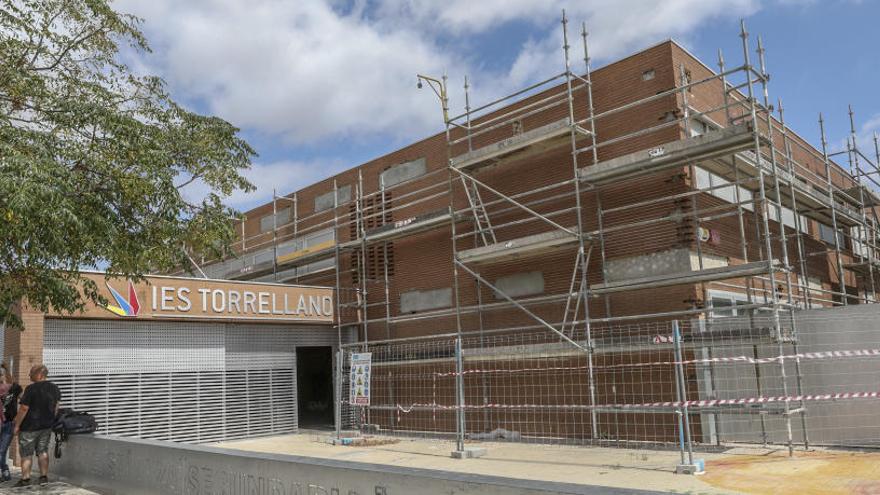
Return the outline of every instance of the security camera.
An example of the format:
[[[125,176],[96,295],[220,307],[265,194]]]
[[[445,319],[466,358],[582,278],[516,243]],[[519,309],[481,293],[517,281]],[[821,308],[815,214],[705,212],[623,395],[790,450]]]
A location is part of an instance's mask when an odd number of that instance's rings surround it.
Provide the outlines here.
[[[417,82],[417,87],[418,89],[422,89],[423,85],[421,80],[419,79]]]

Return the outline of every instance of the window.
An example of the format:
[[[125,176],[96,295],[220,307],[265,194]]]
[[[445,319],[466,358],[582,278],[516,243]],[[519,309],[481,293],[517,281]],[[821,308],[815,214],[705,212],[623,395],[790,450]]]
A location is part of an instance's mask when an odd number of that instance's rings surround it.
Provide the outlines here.
[[[867,234],[867,230],[856,226],[850,228],[850,235],[853,253],[863,258],[868,258],[871,253],[870,248],[866,241],[868,239]]]
[[[506,300],[505,295],[512,298],[540,294],[544,292],[544,278],[542,272],[537,271],[519,273],[498,278],[494,284],[503,294],[495,292],[495,298],[501,300]]]
[[[336,201],[334,204],[334,195],[333,191],[328,192],[315,197],[314,202],[314,212],[317,213],[332,208],[336,205],[341,205],[351,200],[351,186],[347,185],[337,188]]]
[[[272,231],[275,226],[280,227],[290,222],[292,218],[292,213],[291,206],[276,210],[275,220],[273,223],[273,215],[271,214],[262,217],[260,221],[260,232],[263,233]]]
[[[329,228],[323,230],[303,235],[294,239],[280,243],[277,247],[276,253],[279,257],[308,248],[311,248],[321,244],[335,241],[334,228]]]
[[[655,71],[654,69],[650,69],[645,71],[642,73],[642,80],[645,81],[653,80],[655,77]]]
[[[452,288],[440,288],[442,289],[422,290],[414,290],[401,293],[400,298],[400,313],[410,313],[435,309],[444,308],[452,306]]]
[[[736,203],[736,191],[733,184],[726,179],[704,169],[696,167],[697,189],[712,189],[706,192],[718,198],[731,203]],[[739,186],[739,200],[744,203],[743,208],[753,212],[753,196],[752,191]],[[797,229],[794,211],[783,206],[781,210],[783,224],[792,229]],[[801,233],[808,233],[809,222],[805,216],[801,215],[799,219]],[[772,220],[778,222],[779,218],[776,206],[771,204],[768,210],[768,217]],[[833,243],[833,237],[829,233],[830,242]],[[729,183],[730,187],[723,187]]]
[[[728,317],[736,315],[736,309],[735,305],[736,301],[730,298],[713,296],[711,299],[711,303],[713,310],[712,316],[717,317]]]
[[[699,167],[695,167],[697,188],[702,190],[712,188],[712,189],[706,192],[718,198],[731,203],[736,203],[736,190],[734,185],[729,181],[713,173]],[[739,198],[740,202],[744,202],[743,208],[751,211],[753,207],[751,203],[753,197],[751,191],[739,185]],[[723,186],[730,184],[727,188]]]
[[[819,238],[823,241],[829,244],[835,244],[835,238],[834,229],[827,225],[818,222],[819,228]],[[838,230],[837,234],[838,242],[841,248],[845,246],[845,237],[843,233]]]
[[[387,188],[395,185],[418,177],[426,173],[426,162],[424,158],[420,158],[415,160],[399,164],[388,168],[380,174],[380,184]]]
[[[727,317],[737,317],[748,316],[751,312],[760,313],[770,310],[766,308],[759,308],[756,310],[747,309],[742,307],[750,304],[746,295],[739,293],[725,291],[711,290],[709,292],[710,303],[713,309],[711,316],[720,318]],[[753,299],[752,305],[763,301]]]
[[[781,208],[782,223],[786,226],[792,229],[796,229],[797,225],[795,219],[796,218],[793,210],[785,207]],[[776,206],[770,204],[768,211],[768,217],[772,220],[778,222],[779,220]],[[807,228],[808,222],[805,216],[800,216],[799,222],[800,224],[800,231],[807,234]]]

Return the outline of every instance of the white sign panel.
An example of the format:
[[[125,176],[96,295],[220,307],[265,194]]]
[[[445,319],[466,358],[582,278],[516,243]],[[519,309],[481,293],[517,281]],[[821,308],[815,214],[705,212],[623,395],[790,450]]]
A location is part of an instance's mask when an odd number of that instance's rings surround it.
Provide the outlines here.
[[[351,358],[350,383],[350,403],[354,405],[359,405],[366,406],[370,405],[370,388],[371,366],[371,353],[352,353]]]

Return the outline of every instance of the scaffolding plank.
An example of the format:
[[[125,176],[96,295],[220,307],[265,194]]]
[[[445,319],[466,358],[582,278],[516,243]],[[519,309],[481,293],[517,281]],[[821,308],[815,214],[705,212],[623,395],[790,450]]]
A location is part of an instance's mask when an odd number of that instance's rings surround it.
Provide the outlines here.
[[[873,273],[876,274],[880,274],[880,261],[876,260],[871,261],[865,260],[860,262],[848,263],[844,263],[843,267],[863,276],[869,276]]]
[[[366,243],[388,241],[432,230],[438,227],[451,223],[453,216],[448,208],[446,208],[381,226],[366,232],[365,237]]]
[[[624,180],[659,171],[722,156],[746,149],[754,144],[754,134],[751,124],[739,124],[734,126],[708,132],[702,135],[665,144],[661,146],[635,152],[580,169],[579,176],[583,181],[596,185],[601,185],[616,181]]]
[[[272,260],[266,261],[241,267],[229,270],[224,274],[223,278],[232,280],[241,279],[249,279],[272,271],[273,267]]]
[[[859,184],[841,191],[843,194],[840,195],[843,199],[853,201],[860,203],[864,201],[864,207],[873,207],[880,206],[880,197],[870,188],[863,184]]]
[[[515,239],[503,241],[490,245],[459,251],[458,258],[461,262],[475,264],[499,261],[506,261],[528,257],[575,245],[579,242],[577,237],[563,230],[554,230],[554,231],[535,234]],[[577,231],[577,226],[568,228],[573,231]]]
[[[768,261],[755,261],[750,263],[668,274],[619,281],[591,286],[591,292],[596,295],[632,290],[664,287],[677,285],[698,283],[760,275],[768,272]],[[781,263],[777,260],[772,260],[773,270],[782,270]]]
[[[832,221],[832,215],[831,202],[826,192],[817,190],[810,184],[805,183],[801,180],[795,179],[793,184],[799,212],[806,216],[818,221],[831,225]],[[861,218],[859,212],[839,202],[835,202],[834,213],[838,224],[843,224],[849,226],[855,226],[861,223]],[[789,192],[783,188],[781,203],[790,208],[793,204]],[[767,196],[777,200],[774,187],[769,187]],[[783,180],[790,181],[790,177],[783,176]],[[802,205],[807,206],[806,211]]]
[[[565,342],[549,342],[495,346],[480,348],[464,348],[463,353],[465,361],[505,361],[529,359],[552,359],[583,356],[585,352]],[[683,349],[698,349],[710,347],[742,346],[775,343],[774,328],[764,326],[752,328],[726,329],[716,331],[710,330],[697,334],[686,336],[681,345]],[[662,351],[673,351],[673,346],[670,334],[666,340],[656,341],[653,335],[638,335],[640,336],[600,338],[593,340],[593,354],[627,354]],[[584,348],[588,348],[588,342],[583,339],[576,342]]]
[[[577,348],[566,342],[554,342],[499,345],[480,347],[465,347],[462,352],[465,362],[504,362],[528,360],[539,360],[583,357],[586,351]],[[775,329],[763,326],[751,328],[727,329],[716,331],[709,330],[698,334],[686,335],[680,347],[687,350],[708,348],[739,347],[775,343]],[[593,339],[593,354],[635,354],[647,352],[672,351],[671,335],[665,340],[658,343],[651,334],[626,338],[618,337]],[[406,356],[403,355],[375,362],[374,367],[381,367],[421,365],[439,363],[452,363],[455,359],[453,355],[430,357]],[[585,349],[589,346],[586,340],[578,339],[577,343]],[[452,353],[451,347],[447,352]]]
[[[780,167],[776,168],[776,175],[780,180],[780,188],[781,198],[777,197],[772,172],[772,165],[765,159],[761,157],[761,167],[765,175],[765,193],[768,198],[792,209],[796,200],[799,214],[828,225],[832,224],[832,204],[826,191],[818,189],[812,184]],[[754,192],[759,192],[760,185],[758,180],[742,181],[743,178],[757,179],[760,173],[752,150],[745,150],[734,154],[736,167],[740,174],[741,186]],[[734,169],[728,156],[701,162],[700,166],[730,181],[735,181]],[[834,214],[839,225],[856,226],[861,222],[861,214],[840,201],[834,201]],[[794,190],[794,199],[790,192]]]
[[[559,145],[568,140],[571,131],[569,118],[565,118],[555,122],[518,134],[506,139],[454,157],[450,160],[452,167],[461,170],[474,169],[499,163],[505,160],[525,158]]]
[[[329,258],[335,256],[336,244],[335,240],[332,239],[327,241],[277,257],[277,265],[286,267],[303,265]]]

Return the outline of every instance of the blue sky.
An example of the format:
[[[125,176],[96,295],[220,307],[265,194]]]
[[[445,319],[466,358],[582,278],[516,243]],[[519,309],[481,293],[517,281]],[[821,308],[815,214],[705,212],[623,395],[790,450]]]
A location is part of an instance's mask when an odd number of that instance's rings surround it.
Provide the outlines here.
[[[364,1],[272,0],[150,0],[120,0],[116,9],[138,15],[154,51],[132,60],[137,69],[164,77],[175,99],[200,112],[219,115],[241,128],[243,135],[260,153],[248,178],[259,188],[255,193],[227,198],[232,206],[244,210],[271,199],[272,187],[284,194],[441,130],[442,124],[435,96],[415,88],[415,73],[449,74],[454,110],[464,105],[459,88],[465,74],[470,76],[476,98],[490,99],[562,70],[559,22],[560,10],[565,7],[573,23],[588,22],[595,67],[672,37],[714,69],[720,47],[730,63],[740,60],[739,18],[745,17],[750,34],[764,37],[772,98],[782,97],[788,123],[811,142],[818,143],[817,114],[824,111],[831,141],[840,145],[849,133],[847,104],[855,106],[858,131],[866,145],[873,130],[880,130],[880,99],[875,92],[880,74],[876,25],[880,17],[879,0],[583,0],[447,0],[443,1],[385,0]]]

